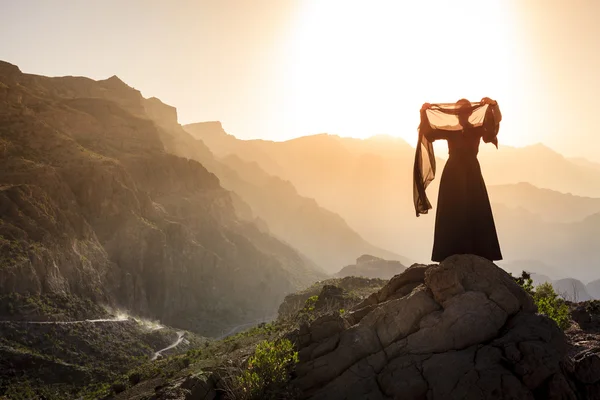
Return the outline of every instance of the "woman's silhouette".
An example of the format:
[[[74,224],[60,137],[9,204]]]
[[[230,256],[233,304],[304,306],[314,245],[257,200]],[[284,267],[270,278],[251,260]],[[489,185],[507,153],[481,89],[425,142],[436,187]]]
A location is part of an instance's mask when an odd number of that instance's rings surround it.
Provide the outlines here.
[[[425,189],[434,177],[435,165],[432,142],[436,140],[448,140],[449,156],[441,177],[436,214],[434,242],[432,261],[442,261],[447,257],[454,254],[475,254],[491,260],[501,260],[502,257],[488,195],[477,157],[480,140],[497,145],[497,135],[501,116],[497,103],[489,98],[483,98],[481,102],[472,104],[464,98],[453,104],[424,104],[421,110],[421,122],[419,128],[419,142],[415,159],[414,182],[414,197],[417,214],[426,213],[431,206],[425,194]]]

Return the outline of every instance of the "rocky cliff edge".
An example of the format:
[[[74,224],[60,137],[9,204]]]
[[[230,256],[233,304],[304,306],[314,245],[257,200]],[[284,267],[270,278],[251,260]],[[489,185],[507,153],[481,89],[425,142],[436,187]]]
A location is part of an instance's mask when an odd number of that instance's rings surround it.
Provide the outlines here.
[[[553,321],[536,313],[536,308],[532,300],[508,274],[487,260],[471,255],[452,256],[438,265],[414,265],[390,280],[388,284],[361,303],[351,312],[329,314],[301,327],[296,333],[300,361],[296,370],[295,384],[302,390],[305,398],[322,399],[576,399],[578,390],[570,377],[566,337]]]

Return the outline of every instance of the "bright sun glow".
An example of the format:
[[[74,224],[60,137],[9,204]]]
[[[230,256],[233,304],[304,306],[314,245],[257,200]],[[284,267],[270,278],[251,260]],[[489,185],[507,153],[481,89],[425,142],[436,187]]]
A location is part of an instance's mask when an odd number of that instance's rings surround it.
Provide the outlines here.
[[[509,105],[516,107],[514,88],[519,86],[512,46],[515,34],[511,19],[509,2],[501,1],[432,1],[422,2],[378,1],[368,2],[324,0],[304,1],[294,25],[290,27],[290,36],[281,50],[281,57],[285,57],[287,83],[285,105],[286,137],[323,132],[364,138],[376,134],[389,134],[402,137],[412,144],[416,143],[416,126],[418,122],[418,109],[423,102],[451,102],[463,97],[476,101],[485,96],[499,99],[506,121],[512,110]],[[518,144],[517,138],[509,136],[509,130],[503,128],[503,143]],[[430,13],[432,7],[436,7],[438,12]]]

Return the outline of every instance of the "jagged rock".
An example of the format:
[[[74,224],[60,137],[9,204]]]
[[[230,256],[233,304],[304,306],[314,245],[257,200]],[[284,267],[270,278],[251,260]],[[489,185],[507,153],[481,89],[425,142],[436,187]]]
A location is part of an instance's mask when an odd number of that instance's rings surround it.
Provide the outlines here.
[[[305,305],[307,300],[313,296],[318,296],[319,300],[315,306],[318,308],[325,308],[335,306],[339,309],[350,309],[367,297],[382,288],[387,281],[381,279],[350,276],[339,279],[335,278],[318,282],[307,289],[303,291],[287,295],[281,304],[278,311],[279,317],[284,319],[295,316]]]
[[[385,286],[375,295],[373,300],[376,299],[376,303],[381,303],[387,300],[391,296],[401,291],[405,287],[412,287],[416,284],[420,284],[424,282],[425,273],[429,268],[430,266],[414,265],[403,273],[395,276],[390,280],[389,284]]]
[[[415,265],[391,279],[388,284],[343,317],[334,314],[322,317],[307,328],[311,332],[316,329],[319,333],[300,345],[300,357],[295,384],[303,391],[305,398],[318,399],[556,399],[576,399],[572,379],[563,365],[567,357],[566,337],[553,321],[536,313],[534,302],[505,272],[487,260],[471,255],[456,255],[439,264],[430,266]],[[591,357],[586,363],[592,365],[595,361]],[[323,330],[328,323],[333,328]],[[586,377],[590,382],[597,378]]]
[[[344,291],[343,289],[333,285],[325,285],[322,289],[319,295],[317,301],[315,305],[315,309],[322,309],[328,307],[333,307],[338,309],[344,306],[345,300]]]
[[[574,373],[579,382],[586,384],[592,384],[596,383],[600,381],[600,356],[598,356],[597,352],[585,352],[585,353],[575,358],[574,363]],[[597,349],[598,352],[600,349]]]
[[[361,276],[371,278],[379,278],[388,279],[404,271],[406,268],[401,262],[393,260],[387,260],[370,255],[365,254],[356,259],[356,264],[346,266],[336,273],[336,276],[340,277],[355,276]]]
[[[181,389],[189,390],[189,396],[186,396],[186,400],[202,399],[203,400],[212,400],[216,398],[217,394],[215,387],[215,381],[212,375],[207,375],[203,373],[199,373],[188,376],[180,385]]]
[[[589,313],[585,304],[577,304],[574,309],[571,310],[571,318],[578,324],[582,327],[586,327],[590,325],[592,321],[592,317],[590,313]]]
[[[166,385],[155,388],[155,393],[149,400],[213,400],[217,398],[216,383],[213,375],[208,375],[202,372],[194,374],[170,383]]]
[[[591,301],[586,301],[578,303],[572,303],[571,317],[581,328],[586,329],[592,329],[597,330],[600,326],[600,300],[593,300]]]
[[[407,337],[410,333],[415,332],[418,328],[419,322],[425,316],[439,309],[439,305],[431,298],[424,286],[420,286],[407,296],[384,303],[369,313],[361,320],[359,324],[373,328],[377,334],[382,345],[386,347],[398,339]]]
[[[156,388],[156,393],[149,400],[187,400],[190,392],[181,388],[177,388],[170,386]]]
[[[311,340],[315,343],[320,341],[342,331],[348,326],[345,320],[338,314],[335,313],[322,316],[318,318],[311,324],[309,328]]]

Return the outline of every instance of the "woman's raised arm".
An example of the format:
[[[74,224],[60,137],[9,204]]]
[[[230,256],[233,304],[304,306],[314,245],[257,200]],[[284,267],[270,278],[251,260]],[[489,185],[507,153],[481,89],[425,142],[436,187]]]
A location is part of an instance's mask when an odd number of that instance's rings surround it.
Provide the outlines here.
[[[436,140],[447,140],[449,136],[453,132],[439,129],[435,129],[431,127],[427,115],[427,110],[431,108],[431,104],[427,103],[424,103],[421,109],[420,114],[421,118],[420,119],[419,132],[422,132],[424,137],[429,141],[433,142]]]

